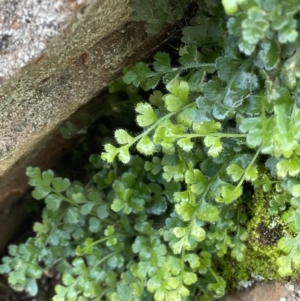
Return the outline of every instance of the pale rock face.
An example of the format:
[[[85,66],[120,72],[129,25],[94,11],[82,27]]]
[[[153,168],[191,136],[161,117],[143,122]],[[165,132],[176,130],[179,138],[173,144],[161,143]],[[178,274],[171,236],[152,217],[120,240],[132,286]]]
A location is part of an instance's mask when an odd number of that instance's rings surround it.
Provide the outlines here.
[[[50,38],[60,31],[71,18],[76,17],[76,12],[85,0],[0,0],[0,86],[9,78],[34,58],[38,56],[46,47],[46,45]]]

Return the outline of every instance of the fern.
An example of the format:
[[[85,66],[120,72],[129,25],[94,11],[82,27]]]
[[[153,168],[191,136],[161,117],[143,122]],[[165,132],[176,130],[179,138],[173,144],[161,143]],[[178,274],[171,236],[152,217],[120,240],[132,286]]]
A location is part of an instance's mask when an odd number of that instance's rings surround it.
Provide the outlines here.
[[[279,277],[291,276],[300,266],[299,237],[300,159],[300,110],[298,101],[299,59],[299,44],[297,30],[299,21],[296,17],[300,7],[294,0],[288,4],[274,0],[270,5],[265,1],[224,1],[223,4],[229,18],[218,1],[199,2],[199,9],[182,31],[181,46],[178,50],[178,61],[174,62],[168,53],[157,52],[152,64],[139,63],[126,71],[122,79],[112,84],[110,90],[116,97],[128,93],[123,104],[134,104],[135,120],[140,130],[126,130],[127,123],[115,130],[113,139],[108,140],[102,153],[91,156],[96,172],[91,182],[87,185],[54,176],[52,171],[41,172],[38,168],[28,168],[27,173],[35,200],[46,200],[42,221],[34,224],[35,237],[18,246],[11,246],[0,268],[0,273],[9,273],[9,282],[16,289],[35,295],[38,289],[36,281],[49,269],[55,268],[62,276],[61,284],[57,286],[53,301],[96,300],[194,300],[208,301],[222,298],[226,292],[226,279],[222,278],[219,263],[221,258],[229,258],[238,265],[246,259],[245,255],[251,244],[249,229],[250,217],[247,210],[261,190],[272,194],[266,210],[270,216],[278,218],[284,226],[277,248],[281,255],[274,259]],[[148,20],[149,33],[163,26],[162,18],[171,21],[181,18],[186,2],[150,1],[134,2],[136,20]],[[112,105],[115,111],[125,118],[129,114],[121,101]],[[253,200],[248,194],[255,191]]]

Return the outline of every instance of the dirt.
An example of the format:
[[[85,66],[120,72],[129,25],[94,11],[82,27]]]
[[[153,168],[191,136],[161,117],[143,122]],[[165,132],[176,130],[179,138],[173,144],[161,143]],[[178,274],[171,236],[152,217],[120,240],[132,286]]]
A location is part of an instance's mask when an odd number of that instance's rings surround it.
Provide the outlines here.
[[[256,283],[252,286],[243,290],[235,292],[228,296],[227,301],[300,301],[300,287],[299,283],[292,283],[266,282],[264,283]]]

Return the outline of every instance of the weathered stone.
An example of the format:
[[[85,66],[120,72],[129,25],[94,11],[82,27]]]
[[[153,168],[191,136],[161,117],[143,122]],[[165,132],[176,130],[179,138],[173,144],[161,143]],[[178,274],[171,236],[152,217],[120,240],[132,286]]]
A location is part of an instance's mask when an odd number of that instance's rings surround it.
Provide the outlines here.
[[[167,33],[170,28],[166,28],[156,35],[147,35],[142,24],[130,21],[131,10],[129,6],[129,0],[90,0],[83,14],[69,25],[48,44],[46,50],[37,58],[4,84],[0,90],[0,213],[9,213],[13,205],[24,193],[28,188],[25,170],[27,166],[40,166],[44,168],[50,168],[70,145],[68,141],[63,141],[58,131],[59,126],[72,114],[85,104],[100,91],[106,87],[109,82],[119,76],[123,68],[136,62],[145,57],[165,39]]]
[[[69,23],[72,18],[76,18],[79,10],[85,4],[84,0],[21,0],[0,0],[0,86],[34,58],[38,56],[45,48],[51,37],[57,34],[65,25]]]

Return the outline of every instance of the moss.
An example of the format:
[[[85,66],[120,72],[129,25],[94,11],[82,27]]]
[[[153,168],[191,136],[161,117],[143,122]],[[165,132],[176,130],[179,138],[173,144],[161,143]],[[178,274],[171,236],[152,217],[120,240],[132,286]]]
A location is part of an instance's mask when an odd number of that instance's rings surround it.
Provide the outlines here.
[[[254,275],[260,276],[267,280],[284,280],[277,273],[278,268],[276,264],[276,259],[280,256],[281,252],[278,248],[277,245],[278,240],[283,236],[286,231],[286,229],[278,213],[271,215],[269,210],[269,202],[274,199],[274,196],[278,197],[279,192],[275,191],[265,192],[260,188],[254,190],[255,191],[251,202],[248,202],[248,215],[250,219],[247,224],[247,229],[249,236],[247,243],[247,250],[245,251],[244,258],[241,262],[238,262],[229,255],[223,258],[219,261],[220,267],[222,271],[222,275],[225,279],[228,285],[228,290],[239,287],[240,281],[247,281],[252,279]]]

